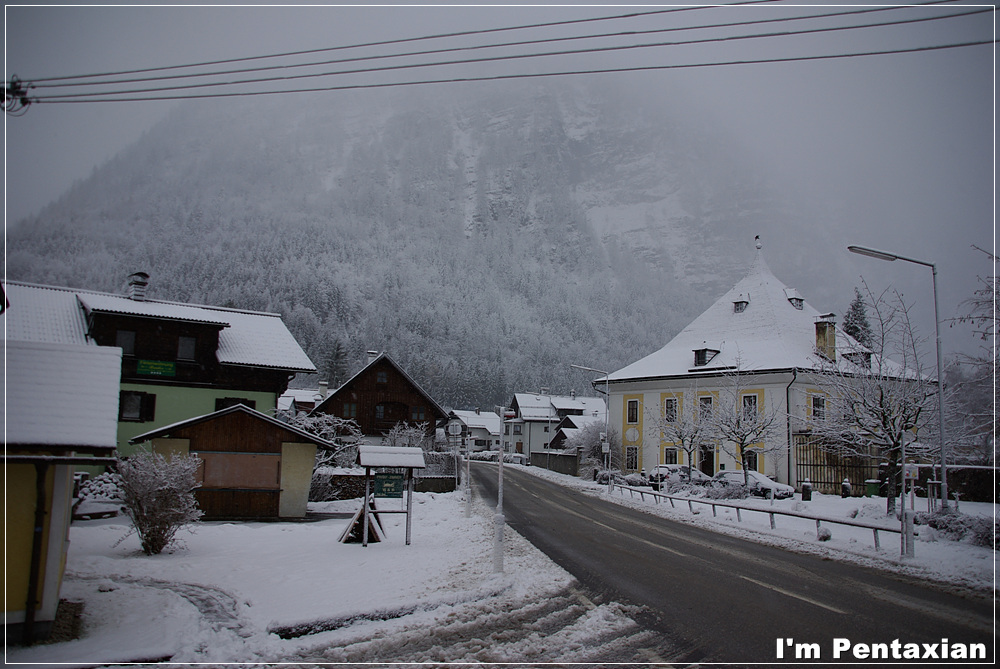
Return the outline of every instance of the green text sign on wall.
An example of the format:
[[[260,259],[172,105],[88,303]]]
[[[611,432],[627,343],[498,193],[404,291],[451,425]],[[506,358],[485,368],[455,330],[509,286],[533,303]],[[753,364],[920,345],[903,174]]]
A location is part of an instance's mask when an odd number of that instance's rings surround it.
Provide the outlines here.
[[[141,375],[156,376],[168,376],[172,377],[176,375],[176,364],[173,362],[146,360],[139,360],[137,363],[137,373]]]
[[[399,473],[376,473],[374,476],[374,493],[376,497],[397,498],[402,498],[404,489],[404,475]]]

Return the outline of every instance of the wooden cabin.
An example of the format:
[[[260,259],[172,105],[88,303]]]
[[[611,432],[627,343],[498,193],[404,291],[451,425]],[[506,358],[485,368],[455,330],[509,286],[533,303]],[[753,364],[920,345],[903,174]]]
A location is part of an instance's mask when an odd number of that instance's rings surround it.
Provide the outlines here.
[[[242,405],[237,405],[140,435],[132,439],[133,444],[151,442],[152,451],[163,454],[195,454],[203,461],[198,473],[200,486],[195,494],[204,519],[263,519],[300,518],[305,516],[317,448],[334,448],[332,443]]]

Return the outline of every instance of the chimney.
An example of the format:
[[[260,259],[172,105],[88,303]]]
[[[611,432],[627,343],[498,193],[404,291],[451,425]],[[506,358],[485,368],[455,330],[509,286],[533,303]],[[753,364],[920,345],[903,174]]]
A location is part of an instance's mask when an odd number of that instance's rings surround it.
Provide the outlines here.
[[[379,357],[379,352],[375,350],[368,350],[367,352],[368,360],[368,364],[372,363]]]
[[[128,285],[127,296],[134,301],[144,301],[148,284],[149,275],[144,272],[136,272],[128,276]]]
[[[318,384],[319,394],[321,398],[326,399],[328,392],[328,381],[319,381]]]
[[[575,401],[576,395],[575,390],[573,389],[571,389],[570,394],[571,399],[574,399]]]
[[[475,409],[475,413],[476,415],[480,415],[481,411],[480,407],[476,407]]]
[[[818,316],[815,323],[816,337],[816,348],[821,355],[832,362],[836,362],[835,314],[831,313]]]

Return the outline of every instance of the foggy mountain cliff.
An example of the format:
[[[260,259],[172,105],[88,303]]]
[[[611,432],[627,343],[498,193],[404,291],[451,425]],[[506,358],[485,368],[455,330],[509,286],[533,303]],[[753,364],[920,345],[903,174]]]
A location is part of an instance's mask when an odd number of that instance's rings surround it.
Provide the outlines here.
[[[822,225],[797,226],[790,196],[765,183],[726,132],[671,103],[669,96],[596,80],[300,97],[184,105],[41,213],[8,230],[7,272],[10,279],[110,291],[122,291],[126,275],[139,270],[151,273],[150,298],[279,312],[321,373],[294,386],[328,378],[336,341],[348,352],[347,374],[360,369],[366,349],[385,350],[445,407],[494,407],[519,391],[590,392],[589,375],[569,369],[570,363],[615,370],[660,347],[737,280],[752,258],[753,235],[762,234],[766,249],[806,275],[810,255],[800,249],[817,241]],[[792,287],[800,279],[778,273]]]

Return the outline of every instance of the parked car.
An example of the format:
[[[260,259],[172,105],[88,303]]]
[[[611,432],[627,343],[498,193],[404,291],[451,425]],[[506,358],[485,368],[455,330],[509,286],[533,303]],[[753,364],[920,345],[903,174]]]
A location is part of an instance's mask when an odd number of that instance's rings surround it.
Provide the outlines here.
[[[746,471],[747,483],[751,494],[766,497],[769,490],[773,492],[773,496],[777,499],[790,498],[794,493],[794,487],[774,481],[768,477],[755,471]],[[724,470],[716,473],[714,480],[725,485],[744,485],[744,472],[740,470]]]
[[[702,485],[711,483],[713,478],[697,469],[692,469],[689,465],[669,464],[655,466],[648,478],[651,487],[655,490],[659,490],[662,483],[692,483]]]

